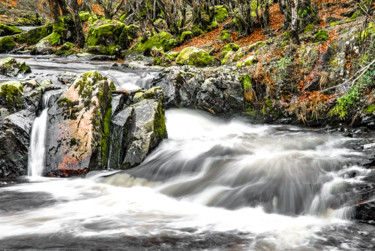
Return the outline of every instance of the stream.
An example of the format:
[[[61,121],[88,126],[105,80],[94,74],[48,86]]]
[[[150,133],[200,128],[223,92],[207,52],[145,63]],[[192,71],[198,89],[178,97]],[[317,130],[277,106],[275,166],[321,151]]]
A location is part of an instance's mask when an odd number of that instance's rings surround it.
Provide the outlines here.
[[[90,172],[86,176],[62,179],[39,177],[43,170],[42,147],[36,141],[30,154],[34,154],[31,175],[13,183],[0,185],[0,249],[107,250],[123,249],[130,250],[343,250],[375,250],[375,225],[353,220],[353,207],[349,206],[360,202],[355,193],[366,184],[365,178],[375,174],[361,165],[366,156],[362,138],[348,137],[341,132],[281,125],[270,125],[256,124],[242,117],[227,119],[218,118],[201,111],[173,108],[166,111],[168,137],[152,152],[140,166],[126,171],[111,170]],[[66,61],[45,57],[23,58],[33,71],[32,77],[50,76],[67,71],[78,73],[96,69],[111,76],[119,88],[132,88],[147,87],[156,73],[150,72],[137,72],[113,66],[113,62],[87,62],[76,59]],[[43,135],[35,127],[42,128],[46,121],[44,111],[34,123],[32,136]]]

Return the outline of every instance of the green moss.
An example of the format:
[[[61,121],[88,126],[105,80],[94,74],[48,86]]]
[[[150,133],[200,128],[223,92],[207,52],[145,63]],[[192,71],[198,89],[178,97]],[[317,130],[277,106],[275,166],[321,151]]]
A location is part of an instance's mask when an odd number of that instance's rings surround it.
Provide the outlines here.
[[[20,29],[10,25],[6,25],[0,22],[0,36],[5,36],[18,34],[24,32]]]
[[[343,118],[345,117],[349,114],[352,109],[356,107],[359,101],[360,97],[360,93],[357,87],[353,87],[347,94],[342,97],[338,98],[337,103],[334,108],[330,111],[330,115],[335,116],[340,116],[338,117]]]
[[[225,6],[223,5],[219,5],[215,6],[215,17],[216,21],[220,23],[224,21],[228,18],[228,12]]]
[[[110,123],[112,115],[112,108],[111,108],[109,109],[108,109],[104,117],[103,124],[103,129],[101,139],[101,146],[102,162],[102,166],[106,166],[106,165],[108,161],[109,149],[110,129]]]
[[[311,31],[314,30],[314,25],[313,24],[309,24],[305,27],[304,32],[307,33]]]
[[[111,21],[110,23],[107,23],[98,27],[91,27],[89,30],[87,40],[87,45],[89,46],[106,45],[114,45],[119,42],[119,38],[125,27],[123,23],[115,21]],[[114,44],[108,44],[107,40],[111,37],[113,41],[114,39]]]
[[[179,55],[176,60],[176,63],[182,65],[206,66],[210,64],[211,63],[213,59],[209,54],[208,52],[192,47],[188,47],[184,49],[183,49]]]
[[[198,35],[204,34],[204,31],[197,26],[193,25],[192,31],[195,36],[200,36]]]
[[[9,36],[7,36],[0,39],[0,53],[7,52],[11,51],[12,50],[16,47],[16,44],[13,37]]]
[[[14,36],[14,40],[18,43],[23,44],[21,43],[26,43],[29,45],[33,45],[37,44],[40,40],[52,33],[53,28],[51,23],[40,27]]]
[[[181,41],[185,41],[185,39],[190,39],[194,37],[194,35],[192,31],[184,31],[181,35]]]
[[[230,42],[231,40],[230,36],[230,32],[226,30],[223,30],[219,38],[220,39],[225,42]]]
[[[82,11],[79,13],[80,19],[83,23],[84,22],[88,21],[91,16],[92,15],[88,12]]]
[[[21,83],[17,81],[8,81],[0,84],[1,89],[0,90],[0,104],[6,108],[9,109],[14,109],[22,108],[24,103],[23,91],[23,87]]]
[[[70,142],[70,146],[74,146],[77,145],[77,140],[75,138],[71,138]]]
[[[223,52],[238,51],[240,48],[240,46],[234,43],[230,43],[228,44],[221,49],[222,53]]]
[[[167,138],[167,131],[165,123],[164,109],[163,108],[162,103],[158,102],[154,122],[154,130],[155,136],[158,140],[159,139]]]
[[[375,105],[371,105],[367,107],[366,108],[365,110],[368,115],[373,114],[371,113],[375,112]]]
[[[315,40],[318,41],[324,41],[328,40],[328,32],[325,30],[319,30],[314,36]]]
[[[243,49],[239,49],[236,53],[233,59],[233,61],[237,61],[244,57],[245,54],[244,53],[242,50]]]
[[[165,53],[165,54],[169,59],[169,60],[173,61],[178,57],[179,53],[180,52],[168,52],[170,53]]]
[[[165,32],[161,32],[153,36],[147,40],[148,41],[138,43],[136,47],[135,46],[135,51],[140,52],[147,53],[145,54],[149,53],[154,46],[157,48],[163,48],[164,51],[168,51],[177,45],[177,41],[178,40],[170,38],[173,36],[169,33]]]
[[[289,31],[287,31],[283,33],[283,37],[284,41],[287,40],[289,40],[291,37],[291,32]]]
[[[281,43],[282,44],[279,46],[284,47],[289,44],[287,43],[289,42],[284,41],[285,42]]]

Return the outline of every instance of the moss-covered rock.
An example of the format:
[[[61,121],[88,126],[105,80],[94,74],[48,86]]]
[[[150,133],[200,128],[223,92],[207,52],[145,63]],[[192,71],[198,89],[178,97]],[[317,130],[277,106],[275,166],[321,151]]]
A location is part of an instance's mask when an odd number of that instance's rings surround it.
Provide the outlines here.
[[[134,49],[136,52],[140,52],[148,55],[153,47],[159,48],[163,48],[164,51],[168,51],[177,45],[177,40],[172,38],[172,34],[165,32],[161,32],[157,34],[156,34],[149,38],[145,41],[139,41],[136,45]]]
[[[181,39],[179,40],[184,41],[186,41],[184,40],[190,39],[194,37],[194,33],[191,31],[184,31],[181,35]]]
[[[61,48],[54,53],[57,55],[65,55],[67,56],[72,54],[73,52],[73,50],[74,44],[70,42],[65,42],[67,43],[63,44]]]
[[[4,23],[0,22],[0,36],[4,36],[13,35],[17,34],[22,33],[22,30],[16,27],[9,25],[5,25]]]
[[[99,21],[93,25],[89,30],[87,40],[87,45],[90,46],[104,45],[106,46],[115,45],[119,42],[119,38],[125,27],[125,24],[122,23],[117,21],[112,21],[105,23],[101,22],[103,21]]]
[[[30,67],[23,62],[24,61],[17,62],[14,58],[10,57],[8,57],[0,60],[0,74],[3,75],[12,77],[22,74],[30,73],[31,71]]]
[[[25,43],[28,45],[33,45],[37,44],[40,40],[52,33],[53,28],[52,25],[53,24],[49,24],[37,28],[14,36],[14,40],[18,43],[22,44]]]
[[[207,52],[203,50],[193,47],[190,47],[183,49],[176,59],[176,63],[180,65],[185,65],[202,66],[200,67],[210,65],[213,61],[213,57]]]
[[[231,42],[231,38],[230,36],[231,32],[227,30],[223,30],[219,38],[221,40],[224,42],[229,43]]]
[[[84,22],[88,21],[91,16],[91,15],[90,13],[85,11],[81,11],[79,14],[80,19],[83,23]]]
[[[9,36],[5,36],[7,37],[0,38],[0,53],[8,52],[12,50],[16,47],[16,44],[13,37]]]
[[[23,106],[24,102],[23,91],[23,85],[18,81],[9,81],[1,83],[0,84],[0,106],[5,108],[11,111],[15,111],[20,110]]]
[[[112,91],[115,87],[113,82],[96,71],[92,71],[79,75],[75,80],[68,90],[63,93],[58,101],[50,108],[49,113],[50,118],[48,128],[47,145],[48,149],[47,166],[47,175],[56,175],[63,176],[84,173],[91,170],[106,168],[108,158],[110,122],[112,114],[111,102],[112,98]],[[71,144],[73,137],[75,140],[75,145]]]

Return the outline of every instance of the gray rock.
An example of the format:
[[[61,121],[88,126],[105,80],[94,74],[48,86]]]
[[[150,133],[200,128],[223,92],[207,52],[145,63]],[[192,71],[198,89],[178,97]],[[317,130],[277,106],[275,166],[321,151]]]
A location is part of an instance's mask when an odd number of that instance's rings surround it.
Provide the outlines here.
[[[138,103],[134,105],[135,119],[135,127],[132,133],[132,139],[130,143],[127,148],[126,154],[123,163],[123,167],[128,168],[136,166],[140,164],[147,157],[148,153],[156,147],[160,143],[162,139],[167,138],[167,133],[165,123],[164,111],[162,103],[151,99],[149,100],[143,100]]]
[[[27,110],[22,110],[22,111],[12,114],[5,118],[4,122],[1,126],[0,135],[0,177],[15,177],[27,174],[28,154],[29,147],[30,135],[32,124],[35,118],[35,114]]]
[[[30,67],[26,65],[23,61],[19,62],[17,62],[14,58],[10,57],[8,57],[0,60],[0,74],[3,75],[11,77],[14,77],[20,74],[24,74],[31,73],[31,71]]]

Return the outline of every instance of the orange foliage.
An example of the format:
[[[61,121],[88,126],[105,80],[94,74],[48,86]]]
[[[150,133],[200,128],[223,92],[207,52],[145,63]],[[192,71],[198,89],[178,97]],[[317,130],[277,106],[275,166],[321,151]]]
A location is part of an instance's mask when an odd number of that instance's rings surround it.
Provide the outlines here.
[[[17,7],[18,3],[18,1],[16,0],[0,0],[1,3],[7,6],[16,7]]]

